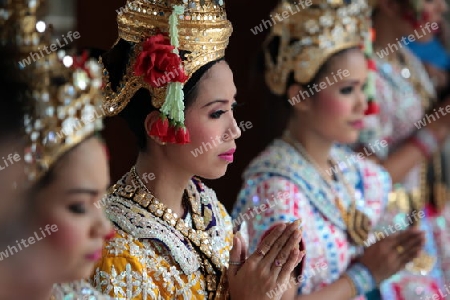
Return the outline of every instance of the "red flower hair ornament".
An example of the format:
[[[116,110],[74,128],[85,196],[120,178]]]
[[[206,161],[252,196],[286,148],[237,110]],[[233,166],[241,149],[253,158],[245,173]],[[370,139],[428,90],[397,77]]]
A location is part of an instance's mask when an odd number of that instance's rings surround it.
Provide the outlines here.
[[[159,35],[149,37],[142,45],[142,52],[138,55],[134,69],[135,75],[139,76],[143,76],[145,81],[153,87],[158,88],[166,85],[171,82],[180,82],[184,83],[188,78],[183,69],[181,59],[178,54],[172,52],[176,48],[171,45],[169,39],[162,34],[157,34]]]
[[[166,94],[164,103],[160,109],[161,115],[152,125],[149,135],[156,137],[162,142],[169,143],[185,144],[190,142],[189,132],[184,124],[184,100],[183,85],[188,79],[188,75],[184,72],[183,63],[178,53],[178,36],[176,28],[178,15],[183,13],[182,6],[174,6],[174,11],[169,19],[170,27],[170,34],[172,37],[172,45],[170,38],[162,34],[158,34],[150,37],[142,43],[142,50],[136,59],[134,67],[134,72],[136,76],[143,76],[144,81],[154,88],[166,87]]]

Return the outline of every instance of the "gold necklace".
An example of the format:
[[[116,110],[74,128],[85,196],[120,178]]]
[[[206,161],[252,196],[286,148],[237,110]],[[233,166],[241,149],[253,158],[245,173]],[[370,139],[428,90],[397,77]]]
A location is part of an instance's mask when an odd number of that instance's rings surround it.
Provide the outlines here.
[[[111,192],[123,197],[131,199],[147,210],[154,216],[162,220],[169,226],[180,232],[187,240],[196,254],[206,281],[206,287],[208,294],[208,299],[217,299],[218,293],[223,294],[224,292],[217,279],[219,275],[224,274],[222,265],[218,256],[213,251],[208,233],[204,231],[206,227],[201,212],[200,197],[197,192],[194,196],[185,191],[184,195],[189,199],[193,222],[196,229],[192,228],[186,224],[184,220],[158,200],[151,192],[142,181],[136,170],[134,165],[130,171],[132,179],[137,181],[139,187],[133,188],[131,192],[125,191],[126,188],[130,189],[130,186],[125,184],[125,180],[126,174],[121,180],[124,184],[115,184],[112,188]]]
[[[351,200],[351,202],[347,209],[345,207],[342,200],[336,195],[338,194],[334,188],[331,181],[316,162],[312,158],[300,143],[296,142],[288,131],[285,131],[284,137],[290,144],[294,146],[297,150],[318,172],[321,178],[323,179],[334,198],[335,204],[340,212],[342,218],[346,227],[349,238],[358,246],[363,246],[365,241],[367,241],[371,228],[371,222],[369,217],[363,212],[356,208],[356,204],[355,191],[345,179],[339,168],[337,170],[338,181],[342,182]],[[338,166],[335,161],[330,158],[329,160],[332,165]]]

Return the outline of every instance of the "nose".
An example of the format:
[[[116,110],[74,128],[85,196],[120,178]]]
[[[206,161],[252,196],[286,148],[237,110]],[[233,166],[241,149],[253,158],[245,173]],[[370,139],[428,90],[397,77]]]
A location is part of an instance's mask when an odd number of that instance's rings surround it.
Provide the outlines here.
[[[92,236],[96,238],[106,239],[111,233],[113,229],[111,222],[108,220],[104,212],[103,208],[98,209],[96,207],[95,210],[97,210],[96,215],[96,219],[93,225],[92,230]]]
[[[228,131],[229,134],[225,134],[224,137],[224,141],[236,140],[237,139],[241,136],[241,130],[236,121],[234,118],[235,117],[232,117]]]
[[[356,106],[355,108],[357,112],[364,112],[367,110],[368,104],[366,92],[363,90],[359,93],[357,101],[355,105]]]

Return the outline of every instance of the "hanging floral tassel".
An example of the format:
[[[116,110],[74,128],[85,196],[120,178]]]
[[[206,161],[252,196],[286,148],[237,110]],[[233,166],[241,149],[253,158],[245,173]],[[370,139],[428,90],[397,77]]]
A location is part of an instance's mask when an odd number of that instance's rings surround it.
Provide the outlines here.
[[[379,107],[375,100],[376,93],[375,82],[376,78],[375,74],[376,70],[376,64],[372,57],[373,55],[373,42],[375,38],[375,32],[373,28],[370,28],[369,34],[367,38],[365,38],[364,51],[367,60],[368,66],[368,76],[367,83],[365,89],[365,93],[367,97],[368,102],[368,106],[365,112],[365,115],[373,115],[379,113]]]
[[[169,118],[171,122],[167,135],[168,142],[175,142],[181,144],[185,144],[190,142],[189,134],[184,124],[185,119],[184,118],[184,95],[182,82],[172,82],[168,85],[164,103],[160,111]],[[169,33],[171,45],[174,46],[173,53],[178,54],[179,41],[178,36],[178,27],[177,29],[179,15],[184,14],[184,7],[176,4],[173,8],[173,12],[169,18]],[[183,72],[182,64],[178,69]]]

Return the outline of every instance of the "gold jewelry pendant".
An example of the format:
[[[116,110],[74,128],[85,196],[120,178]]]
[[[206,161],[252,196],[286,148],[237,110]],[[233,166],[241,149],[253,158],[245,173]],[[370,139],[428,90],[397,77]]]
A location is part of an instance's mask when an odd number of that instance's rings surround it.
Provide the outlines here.
[[[445,205],[445,202],[447,198],[448,193],[446,185],[442,183],[435,183],[434,186],[434,192],[433,194],[437,211],[440,212],[444,209]]]
[[[426,252],[422,251],[417,258],[413,259],[411,262],[406,265],[406,270],[416,274],[425,275],[429,273],[433,268],[436,262],[436,258],[433,257],[427,254]]]
[[[368,216],[364,213],[359,210],[355,208],[356,203],[353,203],[348,211],[344,208],[344,206],[339,198],[336,198],[336,204],[346,225],[348,234],[350,238],[355,244],[359,246],[363,246],[365,241],[367,241],[370,232],[371,226],[371,222]]]

